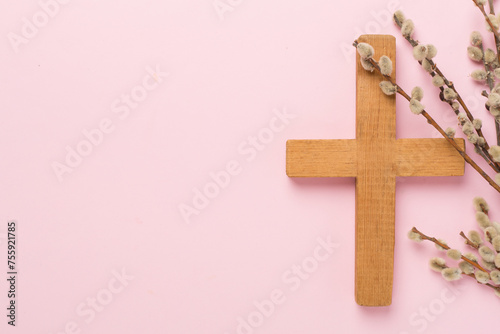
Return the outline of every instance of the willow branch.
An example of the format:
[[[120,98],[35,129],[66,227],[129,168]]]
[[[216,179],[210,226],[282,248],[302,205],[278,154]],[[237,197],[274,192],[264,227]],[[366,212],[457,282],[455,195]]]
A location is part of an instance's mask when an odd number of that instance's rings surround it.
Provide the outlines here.
[[[448,136],[445,132],[429,114],[424,110],[423,110],[421,114],[423,116],[427,119],[428,123],[432,125],[455,149],[469,165],[470,165],[492,186],[496,191],[500,193],[500,186],[494,182],[494,180],[464,151],[453,139]],[[374,59],[370,58],[366,60],[368,60],[377,71],[383,77],[396,87],[397,93],[404,97],[408,102],[411,98],[390,76],[384,75],[381,72],[380,66],[378,64]],[[353,44],[354,47],[357,47],[358,43],[356,39]]]
[[[477,0],[472,0],[474,3],[479,9],[483,15],[487,23],[491,29],[495,37],[496,42],[498,38],[499,42],[500,40],[500,36],[497,30],[494,25],[491,21],[489,17],[484,8],[484,5],[482,5],[478,4]],[[500,44],[497,43],[497,49],[499,49],[500,48]]]
[[[461,236],[465,239],[465,243],[471,247],[475,248],[476,250],[479,249],[479,245],[478,245],[470,240],[465,234],[462,230],[460,233],[460,237]]]
[[[444,74],[439,68],[435,62],[431,59],[427,59],[427,60],[434,71],[429,73],[433,78],[436,72],[443,80],[446,86],[453,90],[457,95],[457,100],[462,107],[470,121],[473,122],[474,118],[472,114],[459,93],[452,82],[448,80]],[[500,172],[500,164],[494,161],[488,151],[490,147],[481,129],[475,129],[478,136],[483,138],[485,141],[484,147],[474,144],[477,150],[484,152],[481,155],[496,172]],[[410,36],[402,36],[413,46],[411,47],[415,47],[420,44]],[[395,15],[394,20],[400,29],[402,26],[402,21],[401,23]],[[447,102],[452,108],[452,103],[443,100],[443,102]],[[443,92],[443,88],[439,87],[440,91]],[[418,61],[419,64],[422,65],[422,61]],[[500,140],[500,139],[497,132],[497,139]],[[458,114],[458,111],[453,111],[457,114]]]
[[[447,250],[451,249],[450,248],[450,247],[433,237],[430,237],[424,234],[414,227],[413,227],[411,231],[420,235],[423,240],[427,240],[432,242],[444,249]],[[484,272],[489,272],[477,263],[469,259],[462,255],[461,254],[461,259],[467,262],[478,269]]]
[[[461,274],[472,278],[476,281],[476,283],[487,286],[493,289],[498,290],[500,291],[500,287],[495,286],[490,283],[484,283],[484,284],[478,281],[477,280],[474,274],[467,274],[463,273]]]

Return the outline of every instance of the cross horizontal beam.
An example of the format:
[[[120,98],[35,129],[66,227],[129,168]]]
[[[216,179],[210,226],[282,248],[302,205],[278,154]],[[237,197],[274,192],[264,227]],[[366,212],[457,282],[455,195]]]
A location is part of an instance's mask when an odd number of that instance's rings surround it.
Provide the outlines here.
[[[286,172],[289,177],[357,177],[357,168],[356,139],[333,139],[321,140],[288,140],[286,144]],[[464,174],[464,164],[462,159],[455,149],[443,138],[428,139],[412,138],[396,139],[394,170],[395,176],[458,176]],[[465,149],[465,143],[463,139],[456,137],[455,142],[463,149]]]

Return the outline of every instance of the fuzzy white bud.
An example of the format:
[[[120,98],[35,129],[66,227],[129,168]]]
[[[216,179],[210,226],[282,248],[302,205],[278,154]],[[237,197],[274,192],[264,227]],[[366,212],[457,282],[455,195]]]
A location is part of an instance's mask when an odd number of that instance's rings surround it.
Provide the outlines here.
[[[471,73],[472,80],[473,79],[477,81],[485,81],[487,78],[487,74],[484,70],[480,69],[476,70]]]
[[[493,107],[499,107],[500,105],[500,94],[496,93],[490,93],[488,97],[487,102],[486,102],[488,106]]]
[[[495,69],[493,73],[494,73],[494,76],[498,79],[500,79],[500,68],[496,68],[498,69]]]
[[[479,270],[476,270],[474,274],[477,281],[482,284],[486,284],[489,280],[490,279],[489,274],[483,271]]]
[[[467,53],[470,59],[474,60],[475,61],[482,61],[483,57],[483,53],[480,48],[473,46],[469,46],[467,49]]]
[[[393,67],[391,59],[387,56],[383,55],[380,59],[379,61],[379,65],[381,73],[386,76],[390,76],[392,73]]]
[[[499,24],[497,18],[492,14],[488,14],[488,18],[492,25],[495,30],[498,30],[499,26]],[[487,20],[486,22],[486,29],[491,32],[492,32],[492,29]]]
[[[411,92],[411,98],[413,98],[419,101],[421,101],[424,95],[424,92],[422,88],[418,86],[417,86],[413,88]]]
[[[462,125],[463,123],[464,122],[468,120],[467,114],[466,116],[466,113],[462,112],[461,112],[457,115],[458,120]]]
[[[471,45],[476,46],[480,46],[482,43],[482,38],[481,34],[477,31],[473,31],[470,36],[470,41]]]
[[[478,143],[479,136],[477,134],[473,133],[467,136],[467,140],[471,143],[475,145],[476,144]]]
[[[461,259],[461,255],[462,256],[460,251],[456,249],[451,249],[447,250],[447,256],[454,260],[457,260]]]
[[[437,48],[432,44],[428,44],[427,46],[427,50],[428,50],[426,58],[429,59],[430,59],[434,58],[437,54]]]
[[[488,227],[484,230],[485,239],[489,242],[491,243],[494,237],[495,238],[498,234],[498,233],[496,229],[492,226]]]
[[[492,145],[488,151],[488,152],[492,157],[494,161],[499,162],[500,162],[500,146],[494,145],[493,147]]]
[[[499,285],[500,283],[500,271],[496,270],[494,270],[490,272],[490,277],[492,281],[495,285]]]
[[[500,83],[496,83],[491,92],[498,93],[500,94]]]
[[[452,281],[457,280],[461,278],[461,274],[462,272],[460,268],[444,268],[441,273],[444,279],[448,281]]]
[[[428,50],[427,46],[421,44],[416,46],[413,49],[413,55],[416,60],[421,61],[427,57],[428,51]]]
[[[397,91],[397,87],[390,82],[388,81],[383,81],[379,83],[379,86],[384,94],[389,95],[394,95]]]
[[[483,245],[478,250],[479,254],[485,262],[494,262],[495,258],[495,252],[487,246]]]
[[[500,235],[498,235],[494,237],[491,242],[493,247],[494,247],[497,252],[500,251]]]
[[[481,228],[482,228],[483,230],[492,225],[491,224],[489,218],[485,213],[481,212],[476,212],[476,220]]]
[[[472,230],[468,232],[468,236],[471,242],[472,241],[475,245],[480,246],[483,242],[483,241],[481,237],[480,233],[474,230]]]
[[[489,210],[489,206],[485,199],[481,197],[475,197],[473,200],[473,204],[476,211],[484,211],[488,212]]]
[[[462,127],[462,131],[463,131],[465,135],[472,135],[470,134],[474,133],[474,127],[470,121],[466,121],[463,125]]]
[[[448,88],[444,88],[443,93],[444,99],[447,101],[452,101],[456,99],[458,95],[457,94],[453,89],[446,87]]]
[[[433,66],[431,64],[427,59],[423,59],[422,62],[422,66],[426,72],[432,73],[434,70]]]
[[[372,72],[376,69],[375,68],[372,63],[368,60],[360,57],[360,62],[364,70],[365,69],[367,71]]]
[[[474,266],[469,263],[465,261],[461,261],[460,263],[459,261],[459,267],[462,271],[462,272],[466,274],[470,274],[474,272]]]
[[[374,54],[374,50],[373,48],[370,44],[366,43],[359,43],[357,46],[357,50],[361,58],[367,59],[368,58],[372,58]]]
[[[500,107],[497,107],[491,106],[489,110],[490,114],[495,117],[496,117],[500,116]]]
[[[412,37],[414,30],[414,24],[412,20],[410,19],[408,19],[404,21],[401,28],[401,32],[404,37]]]
[[[491,226],[495,227],[495,228],[500,236],[500,224],[497,222],[491,222]]]
[[[485,62],[489,63],[493,63],[495,60],[496,56],[495,51],[489,48],[487,48],[484,53],[484,58]]]
[[[432,83],[434,86],[439,87],[443,86],[445,84],[444,79],[440,76],[436,74],[432,78]]]
[[[451,138],[454,138],[456,133],[456,130],[454,128],[448,127],[445,131],[446,135]]]
[[[447,268],[446,263],[444,259],[439,257],[434,257],[436,258],[431,258],[429,262],[430,267],[433,271],[440,272],[444,269]]]
[[[404,13],[400,10],[398,10],[393,14],[393,18],[395,22],[400,24],[402,25],[406,20]]]
[[[472,123],[474,127],[476,130],[480,130],[482,127],[482,120],[477,118],[475,119],[474,119]]]
[[[412,240],[416,242],[421,242],[423,240],[420,234],[417,233],[410,230],[407,235],[410,240]]]
[[[417,99],[413,98],[411,98],[409,106],[410,106],[410,111],[415,114],[418,115],[422,113],[424,109],[424,107]]]

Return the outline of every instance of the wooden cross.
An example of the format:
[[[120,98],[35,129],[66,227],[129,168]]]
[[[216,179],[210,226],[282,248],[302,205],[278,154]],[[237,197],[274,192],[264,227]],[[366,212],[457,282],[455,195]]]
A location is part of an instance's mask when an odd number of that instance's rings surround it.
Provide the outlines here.
[[[286,150],[286,168],[288,177],[356,177],[356,193],[355,298],[356,302],[363,306],[386,306],[391,304],[392,296],[395,221],[395,200],[396,176],[456,176],[464,174],[464,160],[444,138],[436,139],[396,139],[396,119],[395,96],[384,95],[379,88],[381,77],[379,73],[365,71],[361,66],[357,55],[356,80],[356,140],[288,140]],[[385,54],[395,61],[395,37],[386,35],[363,35],[357,41],[372,44],[376,53],[374,60]],[[464,148],[464,139],[456,139],[457,144]]]

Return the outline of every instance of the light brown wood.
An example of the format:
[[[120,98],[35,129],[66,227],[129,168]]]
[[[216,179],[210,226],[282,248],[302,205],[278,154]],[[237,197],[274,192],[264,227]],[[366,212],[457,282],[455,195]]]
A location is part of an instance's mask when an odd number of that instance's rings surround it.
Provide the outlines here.
[[[354,177],[357,175],[356,156],[356,140],[288,140],[286,147],[287,163],[286,167],[287,175],[291,177]]]
[[[459,161],[463,160],[460,155],[444,138],[428,139],[413,139],[398,139],[396,143],[396,172],[397,176],[459,176],[464,174],[465,164],[449,163],[456,160]],[[454,141],[463,149],[465,149],[465,140],[458,138]]]
[[[369,73],[361,67],[358,54],[357,59],[356,104],[357,175],[356,180],[356,223],[355,298],[358,305],[375,306],[391,305],[394,249],[395,177],[394,167],[396,134],[396,117],[395,96],[388,96],[382,93],[379,88],[380,76],[377,72]],[[395,38],[391,36],[363,36],[357,41],[370,43],[376,51],[375,59],[385,54],[391,59],[395,60]]]
[[[291,177],[356,177],[356,223],[355,300],[361,306],[386,306],[391,304],[392,296],[395,221],[395,190],[397,176],[450,176],[463,175],[465,162],[445,139],[396,139],[395,128],[395,97],[383,95],[378,85],[381,80],[379,74],[365,71],[359,64],[359,54],[357,58],[356,111],[356,140],[288,140],[287,145],[287,159],[286,163],[287,175]],[[384,35],[363,35],[357,41],[370,43],[376,51],[375,60],[384,54],[395,60],[395,37]],[[459,145],[464,148],[464,140],[456,139]]]

